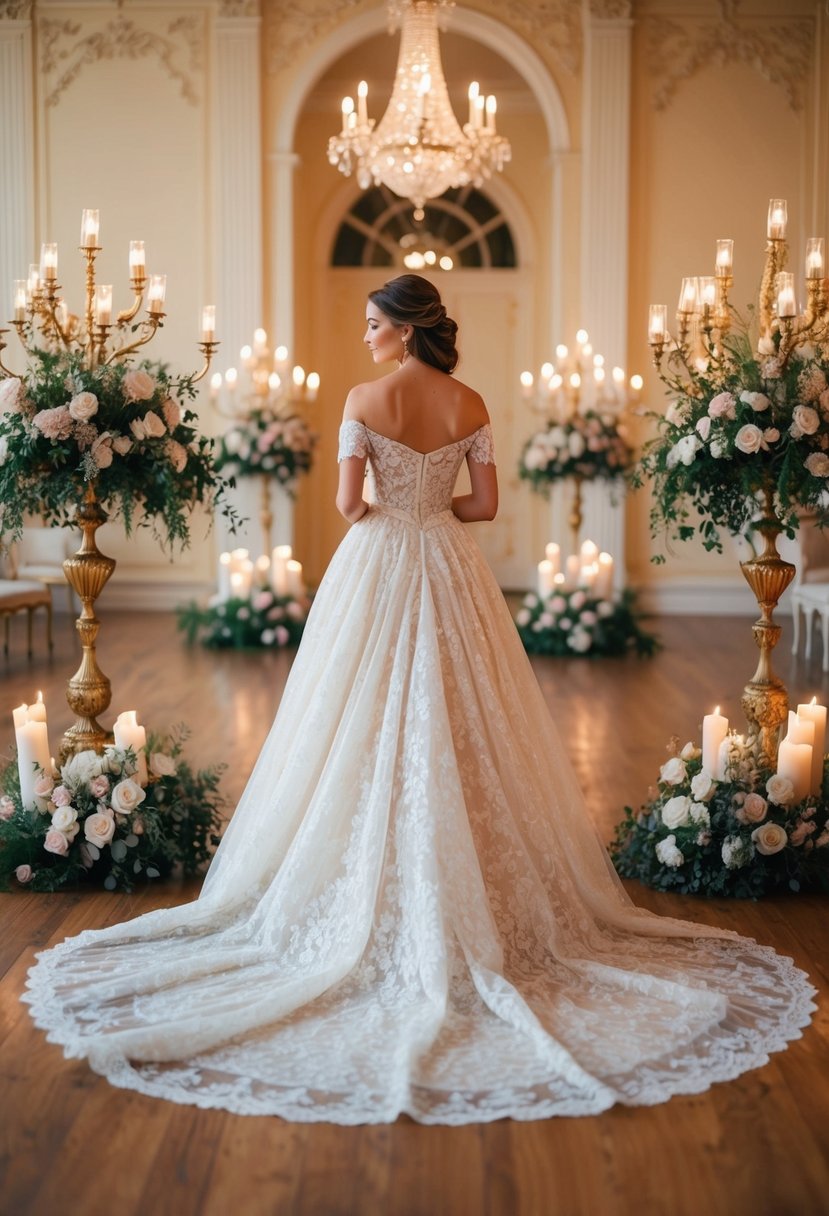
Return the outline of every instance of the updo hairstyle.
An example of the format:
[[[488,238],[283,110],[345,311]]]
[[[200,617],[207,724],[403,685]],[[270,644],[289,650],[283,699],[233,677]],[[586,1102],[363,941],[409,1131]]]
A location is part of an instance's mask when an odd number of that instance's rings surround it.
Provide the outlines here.
[[[404,274],[387,282],[380,288],[369,293],[369,300],[396,325],[411,325],[413,333],[408,343],[409,351],[419,360],[448,374],[455,370],[458,360],[456,345],[457,323],[449,317],[435,286],[421,275]]]

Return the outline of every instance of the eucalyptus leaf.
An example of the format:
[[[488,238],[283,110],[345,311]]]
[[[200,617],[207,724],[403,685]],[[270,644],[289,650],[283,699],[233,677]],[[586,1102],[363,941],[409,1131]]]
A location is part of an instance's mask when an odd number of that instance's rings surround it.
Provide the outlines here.
[[[156,868],[152,866],[148,866],[146,871],[147,877],[152,878],[156,878],[160,876],[160,872]]]
[[[96,860],[100,858],[100,849],[95,845],[90,842],[86,842],[86,846],[89,854],[92,859]]]
[[[124,840],[119,839],[112,842],[110,846],[111,855],[114,861],[121,861],[126,857],[127,851],[127,846]]]
[[[134,833],[130,833],[125,837],[124,842],[126,846],[131,848],[136,846],[139,842],[138,836]]]
[[[105,889],[110,890],[115,890],[117,885],[117,881],[115,877],[111,874],[105,878],[103,885]]]

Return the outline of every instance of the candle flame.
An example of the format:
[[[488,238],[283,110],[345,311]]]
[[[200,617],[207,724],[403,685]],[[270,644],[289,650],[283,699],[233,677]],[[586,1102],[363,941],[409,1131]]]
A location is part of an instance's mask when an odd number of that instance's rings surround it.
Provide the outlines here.
[[[43,703],[43,695],[41,690],[38,690],[37,697],[37,703]]]
[[[817,700],[816,696],[817,695],[813,696],[810,702],[810,705],[814,705],[813,706],[817,704]]]
[[[721,706],[717,705],[714,711],[715,716],[720,714],[720,707]]]

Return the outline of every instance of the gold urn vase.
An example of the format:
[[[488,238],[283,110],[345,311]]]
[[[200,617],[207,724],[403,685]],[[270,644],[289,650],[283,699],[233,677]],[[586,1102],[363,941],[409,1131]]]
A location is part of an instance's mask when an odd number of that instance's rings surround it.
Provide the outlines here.
[[[102,554],[97,548],[95,532],[108,518],[97,500],[94,485],[90,484],[76,517],[83,536],[82,544],[75,554],[64,561],[63,567],[67,580],[82,602],[82,611],[76,622],[83,652],[79,668],[68,682],[66,695],[69,706],[76,716],[76,721],[62,737],[60,752],[61,762],[72,755],[85,750],[102,751],[107,744],[112,742],[112,734],[103,729],[96,717],[108,708],[111,700],[111,683],[98,666],[95,645],[100,623],[94,612],[95,602],[114,571],[116,561]]]
[[[749,723],[749,736],[755,738],[759,765],[763,767],[776,768],[779,728],[787,721],[788,697],[784,683],[772,672],[771,653],[781,636],[781,626],[773,622],[773,614],[780,597],[794,578],[795,566],[781,559],[775,542],[783,529],[774,514],[772,494],[768,489],[764,492],[765,504],[764,517],[757,528],[765,540],[765,550],[754,559],[741,563],[741,569],[757,600],[762,614],[751,628],[760,651],[760,657],[756,671],[744,690],[741,703]]]

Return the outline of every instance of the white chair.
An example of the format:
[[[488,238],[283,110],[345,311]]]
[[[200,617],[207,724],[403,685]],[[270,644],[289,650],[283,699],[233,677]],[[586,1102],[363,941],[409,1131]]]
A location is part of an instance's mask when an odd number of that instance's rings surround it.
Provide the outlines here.
[[[66,580],[62,563],[78,546],[77,535],[72,529],[31,524],[23,527],[21,539],[15,547],[14,555],[17,578],[37,581],[50,587],[65,587],[70,616],[75,616],[75,605],[72,588]]]
[[[791,590],[792,599],[793,639],[792,653],[797,655],[800,638],[800,616],[802,612],[805,620],[805,659],[811,658],[814,620],[816,616],[820,623],[822,639],[822,671],[829,671],[829,530],[817,528],[809,517],[804,517],[797,534],[797,554],[789,560],[796,560],[797,572]]]

